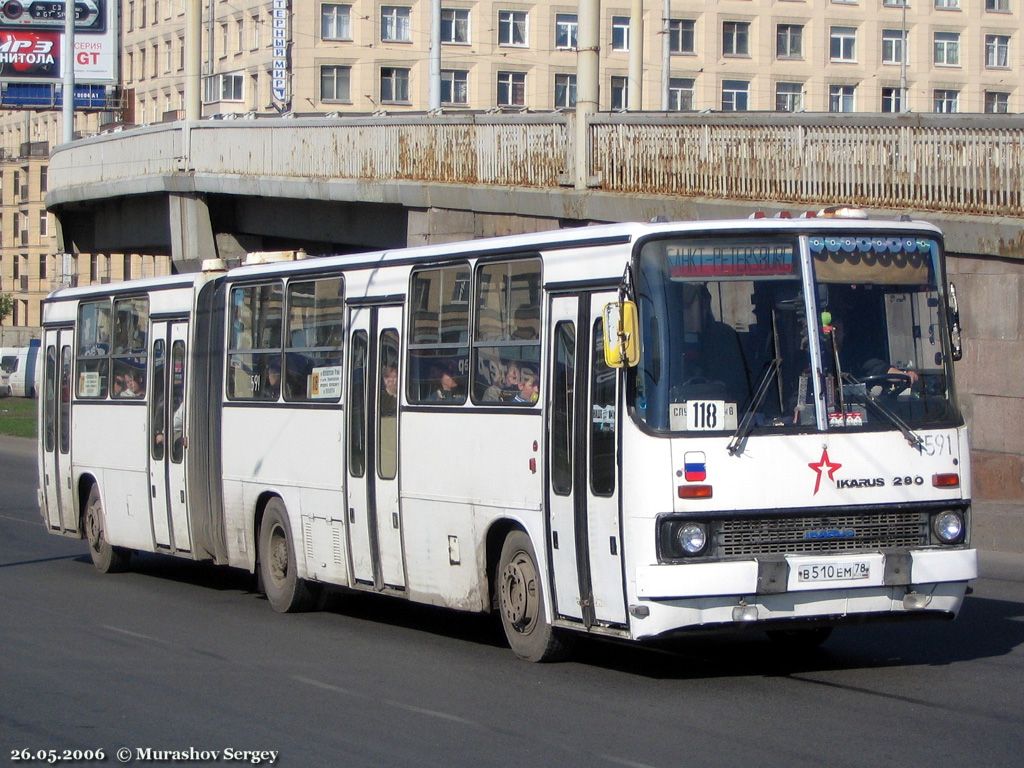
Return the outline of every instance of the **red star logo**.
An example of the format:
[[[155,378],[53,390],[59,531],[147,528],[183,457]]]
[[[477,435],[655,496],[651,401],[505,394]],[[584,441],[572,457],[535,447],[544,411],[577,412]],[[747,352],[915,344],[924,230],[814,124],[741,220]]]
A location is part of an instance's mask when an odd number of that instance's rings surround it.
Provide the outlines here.
[[[817,463],[809,463],[808,467],[816,472],[816,479],[814,491],[812,495],[816,495],[819,490],[823,470],[828,467],[828,478],[834,481],[834,474],[842,465],[838,463],[832,463],[829,459],[827,448],[825,448],[820,459]]]

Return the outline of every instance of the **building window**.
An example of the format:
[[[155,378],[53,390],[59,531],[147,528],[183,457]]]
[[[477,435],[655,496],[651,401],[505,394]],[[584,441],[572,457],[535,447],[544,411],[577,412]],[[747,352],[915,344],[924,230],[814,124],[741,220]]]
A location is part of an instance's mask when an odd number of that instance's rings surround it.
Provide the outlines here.
[[[468,44],[469,40],[469,9],[441,8],[441,43]]]
[[[348,41],[352,40],[351,19],[351,5],[326,3],[321,6],[321,40],[333,40]]]
[[[691,54],[695,53],[695,21],[687,19],[669,19],[669,30],[670,54]]]
[[[985,95],[984,112],[992,114],[1008,114],[1009,93],[1005,92],[986,91]]]
[[[261,26],[262,26],[259,15],[252,15],[250,19],[251,37],[251,50],[254,51],[259,49],[261,45]]]
[[[1008,13],[1010,11],[1009,4],[1009,0],[986,0],[985,9],[988,12]]]
[[[411,42],[411,11],[409,7],[381,6],[381,40],[389,42]]]
[[[628,77],[622,76],[612,76],[610,81],[611,95],[611,99],[610,110],[617,111],[625,110],[628,105]]]
[[[737,80],[724,80],[722,84],[721,110],[726,111],[747,111],[749,108],[749,81]]]
[[[178,36],[177,41],[178,56],[177,61],[177,71],[183,71],[185,64],[185,40],[183,36]]]
[[[739,22],[727,21],[723,23],[723,41],[722,45],[723,55],[732,56],[745,56],[749,55],[749,23],[745,22]]]
[[[345,66],[328,65],[320,67],[320,100],[326,102],[350,102],[351,67]]]
[[[410,70],[406,68],[388,67],[382,67],[380,71],[380,90],[381,102],[394,103],[403,103],[409,101],[409,82]]]
[[[40,193],[46,193],[48,186],[48,168],[45,166],[41,166],[40,169],[39,179],[40,189]]]
[[[576,49],[578,38],[578,18],[576,14],[556,14],[555,29],[555,47],[559,49]]]
[[[882,96],[881,111],[884,113],[898,113],[903,111],[903,104],[902,89],[895,87],[882,87]]]
[[[245,39],[244,30],[245,32],[244,18],[238,18],[235,22],[235,53],[240,54],[243,50],[245,46]]]
[[[173,60],[173,43],[169,39],[164,46],[164,72],[169,74],[172,70]]]
[[[834,62],[856,62],[856,28],[852,27],[831,27],[830,34],[830,59]]]
[[[834,113],[855,111],[855,86],[851,85],[829,85],[829,111]]]
[[[891,29],[882,29],[882,63],[897,65],[906,62],[905,33],[903,30]]]
[[[506,72],[498,71],[497,76],[497,106],[525,106],[525,88],[526,74],[521,72]]]
[[[785,82],[776,83],[775,104],[776,111],[785,112],[795,112],[803,110],[803,83]]]
[[[242,73],[227,73],[206,78],[205,98],[206,102],[226,101],[239,102],[244,100],[244,77]]]
[[[463,106],[468,105],[468,70],[440,70],[440,95],[441,103],[445,104]]]
[[[776,47],[776,57],[782,59],[795,59],[802,58],[802,38],[803,26],[794,24],[777,24]]]
[[[528,28],[528,14],[524,11],[517,11],[499,10],[498,15],[498,39],[499,45],[520,46],[526,46],[528,42],[527,32]]]
[[[46,210],[39,210],[39,235],[42,239],[48,236],[48,215]]]
[[[905,6],[909,6],[909,0],[883,0],[883,7],[893,7],[900,8]]]
[[[574,108],[576,105],[577,87],[577,76],[574,74],[556,74],[554,81],[554,108]]]
[[[130,254],[123,254],[123,280],[130,280],[132,276],[132,271],[131,267],[132,259]]]
[[[629,17],[615,16],[612,19],[612,51],[627,52],[629,49]]]
[[[959,46],[960,34],[957,32],[934,32],[934,64],[945,66],[959,66]]]
[[[40,254],[38,257],[38,263],[39,279],[43,280],[47,278],[48,255],[44,254]]]
[[[668,97],[668,108],[672,111],[691,111],[695,110],[694,99],[695,80],[691,78],[670,78]]]
[[[1009,65],[1009,59],[1008,50],[1010,37],[1006,35],[985,35],[986,68],[1007,68]]]
[[[958,112],[958,103],[959,91],[951,89],[937,89],[933,91],[933,111],[937,113],[954,113]]]
[[[960,7],[960,0],[934,0],[934,8],[941,10],[958,10]]]

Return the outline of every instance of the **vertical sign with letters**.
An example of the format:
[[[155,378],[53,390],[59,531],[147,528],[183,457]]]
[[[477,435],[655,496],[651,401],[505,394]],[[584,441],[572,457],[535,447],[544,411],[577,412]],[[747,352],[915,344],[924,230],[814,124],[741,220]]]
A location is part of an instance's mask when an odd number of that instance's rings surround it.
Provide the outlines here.
[[[287,111],[290,107],[290,58],[289,54],[290,34],[290,17],[289,0],[272,0],[272,35],[273,57],[272,86],[272,97],[275,104],[281,111]]]

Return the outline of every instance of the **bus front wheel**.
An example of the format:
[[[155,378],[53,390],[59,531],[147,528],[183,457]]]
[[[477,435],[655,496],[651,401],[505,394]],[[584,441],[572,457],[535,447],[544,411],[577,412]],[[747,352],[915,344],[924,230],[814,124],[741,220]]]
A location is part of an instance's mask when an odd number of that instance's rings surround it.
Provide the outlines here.
[[[102,573],[111,573],[123,570],[127,566],[130,556],[130,551],[119,547],[112,546],[107,539],[105,525],[105,517],[98,485],[93,484],[90,489],[84,516],[84,527],[89,547],[90,557],[96,569]]]
[[[260,527],[259,548],[259,564],[261,580],[265,594],[273,610],[280,613],[297,612],[307,610],[312,606],[313,596],[308,584],[297,576],[297,566],[294,541],[287,518],[286,508],[280,498],[273,498],[267,504]]]
[[[552,661],[562,657],[567,649],[566,642],[551,625],[546,615],[542,582],[531,541],[523,531],[513,531],[506,538],[501,552],[496,582],[498,608],[505,633],[512,651],[520,658],[534,662]]]

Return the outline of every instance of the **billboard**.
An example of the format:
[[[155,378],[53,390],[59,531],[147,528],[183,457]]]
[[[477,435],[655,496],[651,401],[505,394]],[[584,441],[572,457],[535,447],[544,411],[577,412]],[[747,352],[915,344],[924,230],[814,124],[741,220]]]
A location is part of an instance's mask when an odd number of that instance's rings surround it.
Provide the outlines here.
[[[62,80],[66,63],[63,54],[65,0],[0,0],[0,82],[53,82]],[[74,76],[76,83],[117,84],[118,41],[117,37],[116,0],[75,0]]]

